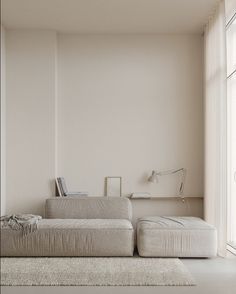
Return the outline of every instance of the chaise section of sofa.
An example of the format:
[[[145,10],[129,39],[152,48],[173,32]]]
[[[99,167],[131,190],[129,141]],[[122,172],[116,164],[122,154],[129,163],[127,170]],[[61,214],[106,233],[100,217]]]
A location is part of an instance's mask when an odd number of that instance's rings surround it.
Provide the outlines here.
[[[37,231],[24,236],[20,231],[16,231],[6,228],[2,229],[1,255],[4,256],[132,256],[134,248],[134,231],[131,223],[132,211],[131,205],[128,199],[122,198],[94,197],[76,198],[55,198],[47,199],[46,204],[46,218],[39,221]]]

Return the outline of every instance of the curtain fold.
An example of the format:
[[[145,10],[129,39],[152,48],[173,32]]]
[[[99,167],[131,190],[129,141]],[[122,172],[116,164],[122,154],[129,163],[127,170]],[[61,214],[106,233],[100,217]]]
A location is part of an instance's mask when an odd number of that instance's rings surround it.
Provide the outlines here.
[[[209,21],[205,29],[204,35],[205,73],[205,121],[205,173],[204,212],[205,220],[210,223],[216,226],[218,234],[218,253],[221,257],[226,255],[227,227],[227,145],[227,124],[226,126],[227,118],[226,73],[226,41],[225,14],[224,1],[221,1],[213,16]]]

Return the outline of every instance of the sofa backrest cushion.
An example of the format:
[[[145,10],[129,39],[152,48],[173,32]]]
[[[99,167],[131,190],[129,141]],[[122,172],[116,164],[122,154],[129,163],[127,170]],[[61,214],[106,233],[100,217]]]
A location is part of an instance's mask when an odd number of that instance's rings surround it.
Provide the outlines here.
[[[46,199],[45,214],[45,218],[70,219],[123,219],[132,220],[132,208],[130,200],[126,198],[122,197],[118,197],[114,198],[110,197],[57,197],[53,198]]]

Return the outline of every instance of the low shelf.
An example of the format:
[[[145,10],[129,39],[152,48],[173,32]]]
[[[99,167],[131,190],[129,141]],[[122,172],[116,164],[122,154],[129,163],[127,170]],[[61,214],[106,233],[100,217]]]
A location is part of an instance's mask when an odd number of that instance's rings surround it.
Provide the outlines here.
[[[140,198],[136,197],[138,198],[127,197],[128,199],[133,200],[182,200],[182,198],[181,197],[175,196],[155,196],[157,197],[151,196],[153,197],[145,198],[146,197],[141,198],[140,196]],[[201,196],[185,196],[187,197],[182,197],[185,199],[203,199],[203,197]]]

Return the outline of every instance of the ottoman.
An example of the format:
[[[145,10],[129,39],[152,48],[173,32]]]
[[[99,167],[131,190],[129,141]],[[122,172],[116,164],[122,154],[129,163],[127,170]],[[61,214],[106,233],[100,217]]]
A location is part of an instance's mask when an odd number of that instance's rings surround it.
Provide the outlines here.
[[[137,244],[139,255],[145,257],[212,257],[217,255],[217,233],[215,227],[196,217],[176,217],[154,216],[145,217],[138,220],[137,229]]]

